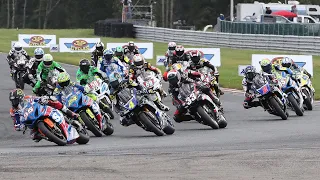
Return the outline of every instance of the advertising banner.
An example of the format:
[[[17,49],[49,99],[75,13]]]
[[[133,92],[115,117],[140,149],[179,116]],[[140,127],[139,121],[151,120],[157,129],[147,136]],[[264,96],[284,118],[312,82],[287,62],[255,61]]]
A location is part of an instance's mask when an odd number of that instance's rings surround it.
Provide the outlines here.
[[[100,41],[100,38],[59,38],[59,51],[62,52],[92,52],[95,48],[95,44]]]
[[[138,48],[140,52],[144,57],[146,59],[153,59],[153,43],[135,43],[135,44]],[[114,51],[116,47],[120,46],[124,47],[128,44],[126,43],[107,43],[107,49],[112,49]]]
[[[34,47],[49,48],[51,44],[56,44],[56,35],[48,35],[30,34],[19,34],[18,36],[18,40],[22,45],[22,47]]]

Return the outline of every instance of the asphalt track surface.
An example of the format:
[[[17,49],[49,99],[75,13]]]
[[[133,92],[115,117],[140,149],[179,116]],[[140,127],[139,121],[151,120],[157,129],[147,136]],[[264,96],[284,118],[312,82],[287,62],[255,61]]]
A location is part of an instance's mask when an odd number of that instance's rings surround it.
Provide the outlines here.
[[[146,132],[135,125],[128,127],[121,127],[118,118],[112,121],[115,127],[114,135],[108,137],[104,136],[100,138],[92,137],[87,145],[71,145],[59,147],[52,143],[43,140],[38,143],[33,142],[29,137],[29,131],[24,135],[20,132],[14,132],[8,111],[10,107],[8,96],[9,91],[14,87],[14,82],[10,79],[7,62],[1,54],[0,68],[1,81],[0,106],[0,179],[113,179],[222,179],[257,179],[261,180],[268,179],[319,179],[320,157],[320,132],[319,105],[317,104],[313,111],[308,112],[302,117],[298,117],[290,110],[290,119],[282,120],[265,112],[260,108],[244,110],[242,106],[243,98],[241,94],[226,93],[222,98],[224,104],[225,114],[229,124],[226,129],[213,130],[196,122],[175,123],[176,131],[174,135],[158,137],[151,133]],[[74,79],[75,67],[63,65]],[[170,97],[163,101],[171,107],[170,115],[174,115]],[[30,94],[31,90],[28,85],[25,92]]]

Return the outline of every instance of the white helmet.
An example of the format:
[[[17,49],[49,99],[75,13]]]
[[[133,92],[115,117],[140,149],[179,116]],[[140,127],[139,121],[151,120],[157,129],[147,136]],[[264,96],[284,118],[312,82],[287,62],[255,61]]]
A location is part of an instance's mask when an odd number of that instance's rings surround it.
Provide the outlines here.
[[[142,68],[144,64],[145,60],[144,58],[141,54],[137,54],[135,55],[134,55],[133,59],[133,63],[135,67],[140,68]]]
[[[95,48],[100,51],[103,51],[104,49],[104,43],[102,42],[98,42],[95,44]]]
[[[168,50],[171,51],[175,51],[176,45],[176,43],[174,42],[169,42],[168,45]]]
[[[14,42],[14,47],[15,51],[19,52],[22,51],[22,44],[20,42],[16,42],[15,44]]]
[[[50,67],[51,66],[53,62],[53,58],[51,54],[45,54],[43,57],[43,63],[45,67]]]

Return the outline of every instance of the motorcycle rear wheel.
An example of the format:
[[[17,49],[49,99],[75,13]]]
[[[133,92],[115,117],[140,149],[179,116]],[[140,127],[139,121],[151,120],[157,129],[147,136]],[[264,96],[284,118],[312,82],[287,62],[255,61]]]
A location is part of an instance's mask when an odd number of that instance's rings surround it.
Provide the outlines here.
[[[65,139],[61,139],[52,133],[44,123],[45,122],[40,121],[39,123],[38,121],[38,127],[41,132],[42,133],[50,140],[60,146],[65,146],[67,143],[66,137]]]

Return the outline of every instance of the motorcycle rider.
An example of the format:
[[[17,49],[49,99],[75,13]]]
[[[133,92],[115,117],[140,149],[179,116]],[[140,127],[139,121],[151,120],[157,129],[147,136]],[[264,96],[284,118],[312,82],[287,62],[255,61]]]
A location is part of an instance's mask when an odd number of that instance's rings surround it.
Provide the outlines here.
[[[53,58],[51,54],[45,54],[43,57],[43,61],[38,65],[37,72],[37,81],[35,85],[32,90],[35,94],[37,94],[42,82],[46,82],[49,72],[55,69],[59,71],[60,72],[66,72],[65,69],[60,66],[60,64],[53,60]]]
[[[66,98],[71,92],[76,91],[81,91],[82,93],[86,92],[86,90],[84,86],[78,85],[70,80],[70,76],[68,73],[64,72],[63,72],[58,75],[57,84],[57,86],[54,93],[58,95],[56,96],[58,100],[59,101],[63,103],[65,102]],[[98,121],[105,122],[104,115],[103,117],[99,107],[99,105],[95,102],[93,100],[92,108],[93,112],[95,115]]]
[[[259,74],[254,66],[249,66],[245,68],[244,73],[244,77],[242,81],[242,85],[245,92],[245,99],[243,105],[244,108],[247,109],[248,109],[252,107],[256,107],[261,106],[261,104],[259,100],[256,101],[252,101],[255,99],[255,95],[252,89],[252,87],[253,79]]]
[[[30,60],[30,56],[27,53],[22,47],[22,46],[20,42],[16,42],[13,47],[9,52],[6,59],[10,67],[10,74],[12,77],[13,73],[14,63],[16,63],[16,59],[20,53],[22,55],[28,60]]]
[[[107,74],[109,73],[105,71],[108,71],[105,69],[109,67],[113,64],[116,64],[121,70],[124,73],[122,74],[127,74],[127,69],[124,65],[118,58],[113,56],[114,54],[112,50],[107,49],[107,50],[104,51],[104,57],[102,63],[101,61],[100,69],[101,71],[106,73]]]
[[[61,111],[68,117],[71,119],[76,120],[78,119],[78,115],[74,113],[61,103],[54,98],[46,96],[41,97],[33,96],[26,96],[22,90],[20,89],[15,89],[10,92],[9,97],[10,103],[11,101],[10,115],[12,119],[14,124],[14,128],[16,131],[20,131],[25,129],[25,126],[21,123],[24,119],[24,108],[25,102],[38,102],[41,104],[50,106]],[[39,142],[42,138],[40,134],[37,130],[38,129],[33,129],[30,133],[30,134],[32,138],[35,142]]]
[[[147,93],[149,92],[142,87],[142,86],[130,79],[123,79],[120,74],[116,73],[112,73],[109,77],[110,87],[110,97],[112,100],[116,100],[115,107],[115,109],[119,115],[120,111],[120,107],[118,98],[117,94],[123,89],[127,88],[131,88],[133,87],[140,91],[144,91],[142,92]],[[134,121],[132,119],[128,119],[122,116],[122,114],[120,114],[120,124],[124,126],[129,126],[133,124],[134,124]]]
[[[201,58],[201,54],[200,51],[196,50],[193,50],[188,53],[190,60],[191,60],[188,68],[195,71],[201,68],[206,67],[210,68],[212,70],[211,74],[215,77],[214,75],[216,70],[215,66],[210,63],[207,59]],[[219,85],[217,83],[213,82],[217,80],[215,78],[211,84],[216,92],[218,97],[219,97],[224,94],[219,87]]]
[[[27,66],[28,80],[26,83],[27,83],[33,87],[34,87],[37,81],[36,78],[38,77],[36,77],[38,65],[42,62],[44,54],[44,50],[41,48],[36,48],[34,51],[34,57],[30,59],[30,60]]]
[[[301,71],[305,74],[310,78],[312,77],[310,73],[302,67],[299,67],[299,66],[295,64],[293,60],[287,57],[284,57],[281,61],[282,68],[283,67],[288,68],[292,70],[293,71]]]
[[[128,65],[128,67],[131,63],[129,59],[124,53],[124,49],[120,46],[116,47],[116,48],[114,52],[114,56],[118,58],[124,65]]]
[[[96,66],[100,63],[98,63],[99,57],[102,57],[103,56],[103,52],[105,48],[105,46],[103,42],[97,42],[95,45],[95,49],[92,53],[91,57],[92,61],[92,65],[95,66]]]
[[[133,63],[130,68],[129,73],[129,79],[133,81],[139,76],[142,70],[146,71],[149,70],[155,72],[157,76],[160,80],[162,79],[161,72],[159,69],[153,66],[149,63],[145,61],[144,57],[140,54],[136,54],[133,58]],[[170,109],[168,106],[164,105],[161,101],[157,99],[155,102],[155,103],[161,110],[165,111],[169,111]],[[166,97],[167,95],[167,93],[162,89],[160,89],[160,95]]]
[[[91,67],[90,61],[87,59],[81,59],[79,65],[79,69],[77,70],[76,77],[76,81],[81,85],[85,85],[93,80],[93,79],[95,75],[99,76],[102,80],[105,80],[106,79],[104,73],[97,68],[98,67],[92,66]]]
[[[173,57],[176,47],[177,46],[175,42],[169,42],[168,44],[168,48],[165,54],[166,60],[164,63],[165,68],[166,66],[166,71],[169,71],[170,69],[169,65],[172,65],[172,62],[170,62],[172,57]]]
[[[140,54],[139,50],[137,46],[134,45],[136,44],[132,41],[129,41],[127,45],[125,46],[124,47],[124,54],[128,57],[130,57],[132,55]]]

